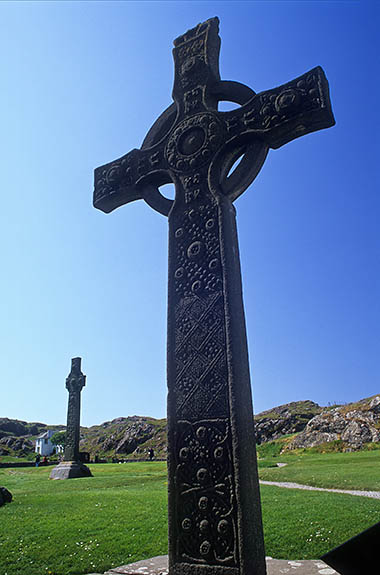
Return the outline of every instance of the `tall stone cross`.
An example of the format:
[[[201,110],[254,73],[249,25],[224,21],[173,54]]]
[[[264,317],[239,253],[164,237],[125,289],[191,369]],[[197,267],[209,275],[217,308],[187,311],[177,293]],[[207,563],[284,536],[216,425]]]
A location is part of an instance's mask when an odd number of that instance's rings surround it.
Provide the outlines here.
[[[95,170],[94,206],[107,213],[128,202],[142,199],[169,219],[169,259],[167,367],[168,381],[169,559],[170,575],[262,575],[266,572],[247,347],[235,215],[234,201],[252,182],[258,173],[270,148],[277,148],[302,135],[334,125],[330,104],[327,81],[320,66],[280,87],[257,94],[241,83],[220,81],[218,65],[220,44],[217,17],[194,27],[174,42],[175,75],[173,93],[174,102],[157,120],[148,133],[141,147]],[[174,200],[164,198],[159,191],[160,185],[174,182],[176,192]],[[218,112],[218,103],[223,99],[241,105],[232,111]]]
[[[87,477],[92,475],[88,467],[83,464],[80,460],[79,446],[80,436],[81,391],[85,385],[86,377],[81,370],[81,357],[76,357],[71,359],[71,370],[66,379],[66,387],[69,393],[65,445],[64,460],[58,466],[54,467],[50,475],[50,479],[64,479],[82,477]]]
[[[81,370],[81,358],[77,357],[71,359],[71,370],[66,380],[66,387],[69,393],[67,417],[66,438],[65,444],[64,461],[79,461],[80,420],[81,400],[81,393],[86,381],[86,377]]]

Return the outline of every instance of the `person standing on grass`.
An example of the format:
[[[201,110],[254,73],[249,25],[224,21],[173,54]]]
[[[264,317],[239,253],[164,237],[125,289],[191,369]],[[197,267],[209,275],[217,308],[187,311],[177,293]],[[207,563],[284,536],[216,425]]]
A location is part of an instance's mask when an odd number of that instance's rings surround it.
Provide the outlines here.
[[[35,466],[38,467],[40,462],[40,456],[38,453],[35,458]]]

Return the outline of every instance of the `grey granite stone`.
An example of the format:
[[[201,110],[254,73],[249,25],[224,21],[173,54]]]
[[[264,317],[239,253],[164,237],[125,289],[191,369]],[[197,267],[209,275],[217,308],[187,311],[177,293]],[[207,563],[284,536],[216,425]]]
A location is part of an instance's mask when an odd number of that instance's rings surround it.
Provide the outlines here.
[[[63,461],[53,468],[50,474],[50,479],[58,480],[59,479],[67,479],[85,477],[91,477],[92,474],[89,468],[81,462],[77,462]]]

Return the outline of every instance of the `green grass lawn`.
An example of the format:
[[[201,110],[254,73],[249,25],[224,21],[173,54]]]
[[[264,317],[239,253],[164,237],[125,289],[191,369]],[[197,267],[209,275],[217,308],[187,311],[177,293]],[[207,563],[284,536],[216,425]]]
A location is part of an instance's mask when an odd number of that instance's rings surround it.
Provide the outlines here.
[[[112,567],[167,552],[167,489],[166,466],[162,461],[149,463],[107,464],[90,466],[95,477],[60,481],[48,481],[51,468],[22,468],[0,470],[0,484],[5,486],[14,494],[14,502],[0,508],[0,575],[78,575],[95,572],[101,573]],[[315,558],[379,520],[380,514],[380,501],[346,495],[283,489],[263,485],[262,492],[263,514],[267,554],[273,557],[290,559]],[[278,471],[266,467],[262,472]]]
[[[10,469],[0,470],[0,485],[5,485],[14,494],[14,502],[1,508],[0,535],[0,575],[70,575],[94,572],[102,572],[114,566],[145,557],[167,553],[167,484],[165,463],[135,463],[119,465],[101,465],[91,466],[94,477],[59,481],[48,481],[51,468],[36,468]]]
[[[328,453],[324,454],[309,452],[298,454],[285,454],[274,457],[266,457],[259,461],[260,479],[272,481],[290,481],[320,487],[348,489],[371,490],[380,491],[380,450],[362,451],[347,453]],[[286,467],[276,468],[277,462],[287,463]]]

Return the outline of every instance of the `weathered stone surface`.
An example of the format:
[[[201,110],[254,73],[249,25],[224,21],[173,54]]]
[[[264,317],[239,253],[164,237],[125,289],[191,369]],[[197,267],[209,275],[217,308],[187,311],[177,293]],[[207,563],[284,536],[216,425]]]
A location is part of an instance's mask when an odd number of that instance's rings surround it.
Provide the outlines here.
[[[89,468],[81,462],[76,462],[64,461],[59,464],[53,468],[49,478],[54,480],[75,478],[86,477],[92,477],[92,474]]]
[[[146,441],[152,437],[154,433],[155,429],[152,425],[146,424],[141,424],[136,423],[131,425],[126,431],[123,437],[116,446],[115,451],[118,455],[122,453],[127,454],[132,453],[138,446]]]
[[[10,491],[4,487],[0,487],[0,506],[4,505],[5,503],[9,503],[12,501],[13,497]]]
[[[380,442],[380,396],[376,396],[370,400],[367,399],[347,406],[342,406],[329,410],[324,411],[310,420],[304,430],[300,433],[289,443],[288,448],[290,449],[316,446],[326,442],[330,442],[336,440],[341,440],[347,444],[351,449],[360,449],[365,443]]]
[[[267,575],[281,575],[285,574],[306,575],[338,575],[338,573],[321,560],[278,560],[266,557]],[[168,556],[164,555],[133,563],[109,570],[103,575],[168,575]]]
[[[33,448],[33,442],[27,438],[14,436],[7,436],[0,439],[0,445],[6,447],[15,451],[22,451],[26,453],[30,452]]]
[[[81,358],[73,358],[71,370],[66,380],[66,387],[69,393],[65,447],[65,453],[64,457],[65,461],[79,461],[80,420],[80,396],[82,389],[85,385],[86,377],[81,371]]]
[[[218,19],[213,18],[188,31],[174,41],[175,77],[173,91],[174,104],[165,111],[149,131],[141,148],[95,170],[94,206],[106,212],[140,198],[169,219],[168,360],[169,562],[171,575],[262,575],[266,572],[248,360],[234,201],[254,180],[261,168],[270,147],[275,149],[300,136],[333,125],[334,121],[330,106],[327,81],[321,68],[315,68],[302,76],[277,88],[257,94],[244,84],[220,81]],[[158,187],[172,181],[176,190],[175,201],[163,198]],[[220,100],[230,100],[242,106],[229,112],[217,112]],[[230,170],[241,156],[241,161],[230,175]]]
[[[71,370],[66,380],[66,387],[69,393],[66,433],[64,461],[54,468],[50,475],[50,479],[68,479],[76,477],[81,477],[92,476],[90,471],[80,460],[79,444],[80,436],[80,397],[81,391],[85,384],[86,377],[81,371],[81,358],[72,358]]]

